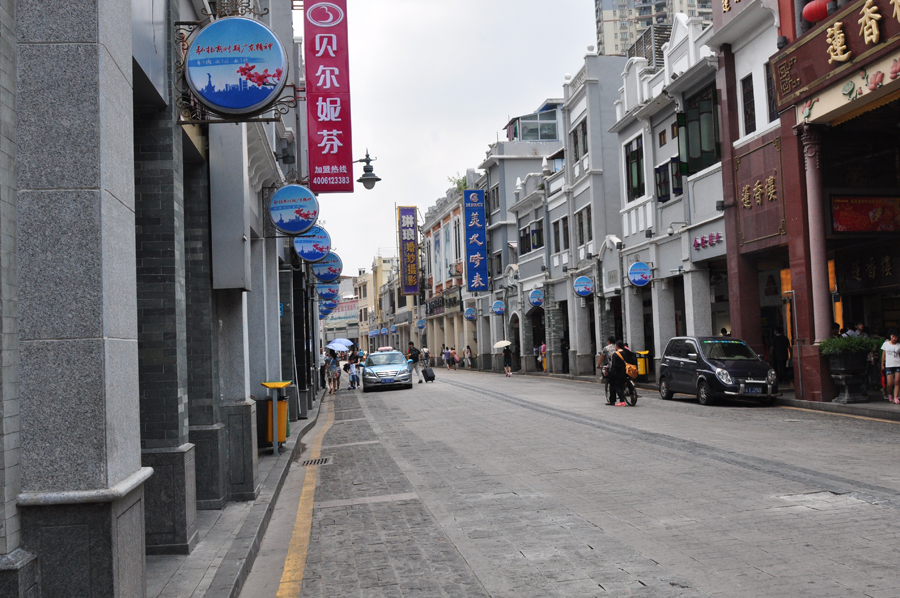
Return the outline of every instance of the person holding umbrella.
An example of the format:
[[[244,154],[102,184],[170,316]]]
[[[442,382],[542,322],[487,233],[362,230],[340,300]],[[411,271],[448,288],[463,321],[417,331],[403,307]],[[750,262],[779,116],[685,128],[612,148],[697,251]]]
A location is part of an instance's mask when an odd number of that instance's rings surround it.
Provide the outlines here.
[[[503,348],[502,357],[503,355],[503,365],[505,374],[507,377],[511,377],[512,360],[512,352],[510,348],[511,342],[506,340],[502,340],[494,344],[494,348]]]

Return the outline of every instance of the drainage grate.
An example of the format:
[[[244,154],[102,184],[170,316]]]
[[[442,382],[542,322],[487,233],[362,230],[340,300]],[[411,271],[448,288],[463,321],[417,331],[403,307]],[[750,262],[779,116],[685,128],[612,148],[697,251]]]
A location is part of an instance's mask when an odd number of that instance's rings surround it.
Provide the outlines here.
[[[317,465],[326,465],[331,464],[332,460],[331,456],[328,457],[302,461],[298,464],[302,467]]]

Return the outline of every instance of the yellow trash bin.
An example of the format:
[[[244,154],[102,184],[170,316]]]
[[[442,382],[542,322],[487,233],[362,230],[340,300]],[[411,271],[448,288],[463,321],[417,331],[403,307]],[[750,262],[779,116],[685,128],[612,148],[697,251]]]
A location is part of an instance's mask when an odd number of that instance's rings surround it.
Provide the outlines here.
[[[278,401],[278,416],[279,442],[285,442],[287,435],[288,406],[286,400]],[[272,412],[272,399],[268,403],[268,417],[267,440],[271,443],[273,439]]]
[[[648,372],[649,351],[637,351],[637,360],[638,376],[646,376]]]

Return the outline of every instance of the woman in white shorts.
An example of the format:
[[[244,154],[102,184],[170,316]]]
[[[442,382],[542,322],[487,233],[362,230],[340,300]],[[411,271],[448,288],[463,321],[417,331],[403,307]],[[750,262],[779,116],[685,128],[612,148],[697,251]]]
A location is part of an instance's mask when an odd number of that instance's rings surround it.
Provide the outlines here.
[[[882,361],[881,365],[885,378],[885,393],[888,400],[893,403],[900,404],[900,339],[896,328],[892,328],[888,333],[888,339],[882,344]]]

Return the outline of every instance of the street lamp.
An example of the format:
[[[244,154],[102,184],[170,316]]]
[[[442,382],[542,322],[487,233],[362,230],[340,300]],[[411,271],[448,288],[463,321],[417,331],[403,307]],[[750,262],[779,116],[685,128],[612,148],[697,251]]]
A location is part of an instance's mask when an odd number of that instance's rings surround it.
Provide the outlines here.
[[[368,190],[373,189],[374,185],[381,180],[378,176],[374,174],[371,162],[376,160],[378,158],[370,158],[369,154],[367,149],[366,154],[366,158],[354,161],[354,163],[365,163],[364,170],[364,174],[356,181],[362,184]]]

